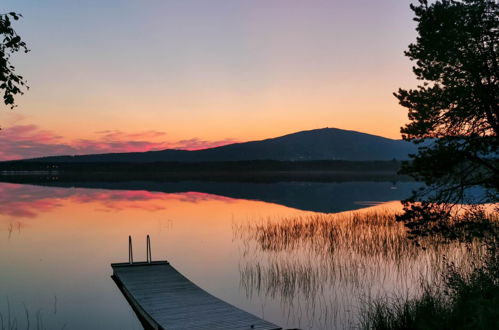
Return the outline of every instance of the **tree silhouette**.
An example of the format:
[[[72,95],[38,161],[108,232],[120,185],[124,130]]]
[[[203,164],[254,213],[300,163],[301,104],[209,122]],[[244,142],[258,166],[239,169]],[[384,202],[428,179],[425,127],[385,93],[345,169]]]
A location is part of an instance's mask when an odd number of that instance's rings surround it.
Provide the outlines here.
[[[15,108],[15,95],[19,94],[23,94],[21,87],[27,87],[26,82],[23,77],[15,73],[15,68],[10,61],[11,55],[19,51],[24,51],[26,54],[29,50],[25,43],[12,27],[12,20],[18,20],[22,15],[12,12],[5,14],[0,14],[0,90],[3,90],[3,102],[12,108]]]
[[[416,63],[412,70],[422,84],[415,89],[407,90],[400,89],[395,95],[402,106],[407,108],[410,122],[400,130],[404,139],[420,144],[419,153],[411,157],[412,161],[404,164],[402,172],[426,183],[426,188],[416,192],[405,204],[406,213],[401,219],[407,221],[421,216],[425,212],[437,218],[447,213],[449,205],[467,202],[497,202],[499,186],[499,81],[498,52],[499,28],[499,3],[489,0],[441,0],[429,3],[425,0],[419,0],[419,4],[411,5],[417,24],[418,38],[404,54]],[[480,194],[469,195],[470,187],[479,187]],[[414,204],[416,200],[423,203]]]

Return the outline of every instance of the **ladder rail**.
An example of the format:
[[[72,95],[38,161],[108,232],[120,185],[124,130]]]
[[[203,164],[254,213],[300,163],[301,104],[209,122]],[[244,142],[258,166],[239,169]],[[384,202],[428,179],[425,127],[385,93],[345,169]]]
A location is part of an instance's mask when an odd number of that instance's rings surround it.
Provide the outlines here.
[[[151,245],[150,241],[150,237],[151,236],[147,235],[146,252],[147,256],[146,257],[149,264],[152,262]]]
[[[132,242],[132,238],[129,234],[129,264],[133,264],[133,249]]]

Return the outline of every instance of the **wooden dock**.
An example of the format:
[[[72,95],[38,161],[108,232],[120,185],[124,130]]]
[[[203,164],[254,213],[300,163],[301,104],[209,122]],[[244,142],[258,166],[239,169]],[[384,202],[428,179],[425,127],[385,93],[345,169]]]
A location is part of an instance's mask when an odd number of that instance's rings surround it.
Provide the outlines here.
[[[145,328],[152,329],[178,330],[182,329],[199,330],[280,330],[281,328],[227,303],[211,295],[193,283],[181,274],[167,262],[155,262],[117,263],[111,265],[113,269],[112,277],[138,316]]]

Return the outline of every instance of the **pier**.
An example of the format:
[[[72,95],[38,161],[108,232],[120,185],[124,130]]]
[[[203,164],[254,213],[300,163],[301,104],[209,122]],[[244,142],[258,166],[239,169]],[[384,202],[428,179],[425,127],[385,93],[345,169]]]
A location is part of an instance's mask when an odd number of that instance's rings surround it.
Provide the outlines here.
[[[200,288],[184,276],[166,261],[151,261],[150,244],[149,238],[147,239],[147,262],[133,262],[133,256],[131,244],[131,238],[129,250],[130,259],[128,263],[117,263],[111,264],[113,271],[112,277],[146,329],[183,330],[187,329],[196,330],[280,330],[281,328],[275,325],[225,302]]]

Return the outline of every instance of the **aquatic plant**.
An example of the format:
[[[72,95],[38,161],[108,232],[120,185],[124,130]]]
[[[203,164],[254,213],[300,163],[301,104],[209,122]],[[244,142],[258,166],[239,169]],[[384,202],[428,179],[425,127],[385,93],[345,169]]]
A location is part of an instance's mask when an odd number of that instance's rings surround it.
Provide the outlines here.
[[[57,297],[54,295],[54,302],[53,311],[49,313],[44,313],[42,309],[38,309],[34,313],[23,303],[12,306],[9,297],[6,297],[5,304],[5,310],[3,313],[0,309],[0,330],[4,330],[33,329],[37,330],[56,329],[60,329],[62,330],[66,328],[67,324],[65,323],[61,325],[55,318],[57,314]]]
[[[442,275],[444,279],[440,285],[432,285],[428,283],[422,283],[422,295],[413,298],[401,297],[392,298],[386,297],[369,301],[363,306],[360,318],[360,328],[368,330],[401,329],[491,329],[499,327],[499,311],[497,307],[499,303],[499,257],[496,245],[489,245],[489,251],[482,259],[475,261],[472,271],[468,272],[462,270],[449,263]]]
[[[439,284],[442,280],[441,274],[450,262],[464,272],[471,272],[475,263],[487,250],[477,238],[464,242],[451,241],[445,237],[433,235],[411,240],[403,224],[394,220],[397,212],[386,210],[368,212],[361,211],[338,214],[313,214],[295,217],[260,219],[234,224],[234,235],[241,243],[240,284],[248,297],[257,296],[280,300],[282,308],[287,310],[289,318],[295,322],[317,322],[309,327],[319,329],[340,328],[354,322],[366,297],[373,300],[388,295],[398,294],[407,297],[421,297],[422,289],[418,284],[423,277],[427,283]]]

